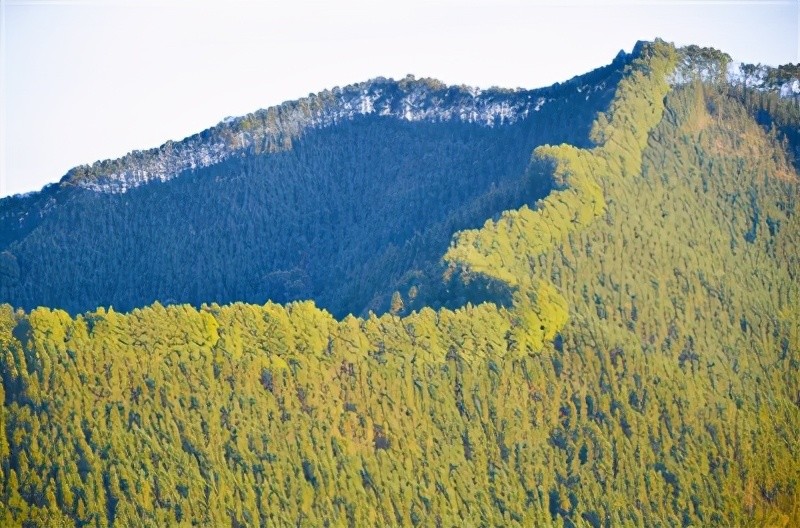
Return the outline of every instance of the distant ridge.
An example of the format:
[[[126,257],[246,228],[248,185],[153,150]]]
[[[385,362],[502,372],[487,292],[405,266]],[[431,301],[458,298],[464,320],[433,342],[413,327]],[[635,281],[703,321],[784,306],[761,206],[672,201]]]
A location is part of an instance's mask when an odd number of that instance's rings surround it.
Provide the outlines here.
[[[210,166],[236,155],[285,150],[307,130],[328,127],[359,116],[373,114],[402,120],[439,122],[452,121],[475,123],[490,127],[511,124],[536,111],[566,90],[589,89],[588,73],[546,88],[513,90],[496,88],[482,89],[465,86],[449,86],[437,79],[408,76],[398,81],[381,77],[343,87],[337,87],[238,117],[227,117],[215,126],[179,141],[168,141],[159,147],[142,151],[136,150],[118,159],[98,161],[90,165],[82,165],[69,170],[60,182],[100,192],[120,193],[151,181],[167,181],[184,171]],[[681,59],[670,79],[671,84],[681,84],[696,78],[705,82],[722,82],[766,92],[776,92],[782,97],[800,97],[800,64],[790,64],[774,67],[736,62],[725,52],[692,45],[680,49]],[[630,55],[621,51],[609,67],[615,67],[638,56],[644,43],[639,42]]]
[[[337,87],[242,116],[226,118],[215,126],[179,141],[169,141],[157,148],[141,151],[137,150],[117,159],[100,161],[71,169],[62,180],[63,184],[75,185],[98,192],[121,193],[151,181],[166,181],[185,171],[210,166],[236,155],[279,151],[291,148],[292,142],[308,130],[329,127],[367,114],[409,121],[474,123],[489,127],[512,124],[541,109],[544,105],[567,92],[587,90],[593,83],[592,77],[604,74],[631,59],[622,51],[609,66],[549,87],[528,90],[492,88],[484,90],[466,86],[449,86],[436,79],[409,76],[397,81],[380,77],[341,88]],[[605,87],[594,85],[592,89],[599,90]]]

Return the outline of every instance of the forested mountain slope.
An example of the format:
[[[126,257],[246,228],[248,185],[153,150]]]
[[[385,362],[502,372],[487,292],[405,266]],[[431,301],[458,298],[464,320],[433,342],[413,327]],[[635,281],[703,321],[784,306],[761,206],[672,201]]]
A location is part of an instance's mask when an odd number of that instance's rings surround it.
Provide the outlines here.
[[[150,306],[122,314],[103,308],[74,317],[60,310],[0,311],[0,335],[3,408],[0,441],[1,524],[101,526],[233,525],[322,526],[791,526],[800,525],[800,354],[798,177],[777,130],[766,133],[728,84],[688,80],[672,87],[667,80],[688,52],[659,41],[642,46],[617,88],[613,101],[591,128],[595,147],[569,145],[537,148],[536,157],[554,168],[556,189],[533,207],[522,207],[456,236],[444,258],[458,281],[480,277],[504,284],[513,297],[509,306],[467,304],[455,310],[424,308],[412,314],[335,318],[312,303]]]
[[[553,87],[536,90],[477,90],[410,78],[395,82],[380,79],[335,90],[228,121],[184,141],[70,171],[61,183],[33,195],[0,199],[0,301],[30,309],[43,304],[77,313],[103,305],[125,310],[152,303],[257,302],[311,299],[338,316],[388,310],[391,292],[413,286],[426,303],[437,306],[447,300],[437,293],[441,275],[439,262],[455,231],[480,226],[485,219],[545,196],[552,184],[549,165],[529,162],[532,149],[541,144],[567,142],[586,146],[593,116],[608,106],[629,56],[621,53],[612,64]]]

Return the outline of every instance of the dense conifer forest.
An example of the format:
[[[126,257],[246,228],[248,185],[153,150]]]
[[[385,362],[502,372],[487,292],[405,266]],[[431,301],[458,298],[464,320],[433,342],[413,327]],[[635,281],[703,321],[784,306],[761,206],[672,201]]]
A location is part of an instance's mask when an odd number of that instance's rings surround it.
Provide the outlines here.
[[[471,229],[461,229],[424,272],[403,275],[418,264],[396,257],[397,272],[369,279],[390,284],[387,313],[337,316],[311,302],[170,304],[168,300],[121,312],[107,306],[77,313],[43,307],[27,311],[5,304],[0,310],[1,429],[0,444],[0,523],[4,526],[550,526],[603,528],[617,526],[800,526],[800,225],[793,131],[799,124],[796,101],[762,96],[757,91],[700,78],[672,85],[667,81],[677,65],[702,49],[679,49],[658,40],[639,46],[605,108],[585,131],[591,141],[539,147],[503,165],[510,175],[495,191],[511,202],[478,199],[472,212],[489,213]],[[245,190],[256,167],[303,155],[300,147],[281,160],[232,161],[226,166]],[[148,203],[179,188],[184,178],[131,191],[151,194]],[[376,125],[366,120],[344,128],[352,146]],[[550,175],[547,196],[534,178],[514,178],[525,170]],[[194,185],[219,177],[212,170],[185,178]],[[448,230],[458,225],[442,218],[435,229]],[[360,262],[338,262],[344,274]],[[297,295],[314,295],[325,288],[313,286]],[[491,137],[478,137],[475,144],[491,147]],[[437,287],[428,268],[443,276]],[[503,139],[521,150],[530,144]],[[498,216],[493,207],[515,206]],[[392,137],[404,137],[399,124]]]

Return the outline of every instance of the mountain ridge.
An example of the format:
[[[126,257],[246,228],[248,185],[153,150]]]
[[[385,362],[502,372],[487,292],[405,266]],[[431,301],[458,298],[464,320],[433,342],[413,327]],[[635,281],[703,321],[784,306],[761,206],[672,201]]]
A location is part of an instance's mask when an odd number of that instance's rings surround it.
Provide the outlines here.
[[[622,49],[609,65],[549,86],[529,89],[492,87],[485,89],[463,85],[448,85],[434,78],[409,75],[400,80],[378,77],[341,87],[335,87],[240,116],[226,117],[215,125],[179,140],[168,140],[158,147],[132,151],[118,158],[106,159],[73,167],[54,185],[75,186],[103,193],[121,193],[152,181],[167,181],[184,172],[213,165],[231,157],[248,153],[273,152],[286,149],[307,130],[332,126],[360,115],[372,114],[411,121],[457,121],[482,124],[489,127],[512,123],[536,111],[566,90],[591,88],[591,78],[610,68],[629,62],[640,54],[647,41],[638,41],[629,54]],[[705,82],[717,82],[768,93],[776,93],[782,98],[800,98],[800,63],[774,66],[736,62],[726,53],[714,48],[691,45],[678,48],[680,59],[669,79],[670,84],[679,85],[696,79]],[[28,198],[42,190],[0,198]]]
[[[185,171],[213,165],[237,154],[274,152],[286,149],[308,129],[323,128],[360,116],[373,114],[402,120],[439,122],[454,121],[479,124],[490,127],[513,123],[528,116],[567,90],[588,88],[593,78],[630,60],[631,56],[620,52],[611,64],[547,87],[531,89],[478,88],[461,85],[449,85],[432,78],[415,78],[412,74],[399,81],[378,77],[341,88],[337,87],[238,117],[225,118],[216,125],[178,141],[167,141],[161,146],[143,151],[135,150],[120,158],[100,161],[70,169],[61,180],[62,184],[74,185],[99,192],[118,193],[151,181],[166,181]]]
[[[150,181],[167,181],[184,171],[208,166],[245,151],[258,152],[284,150],[307,129],[330,126],[358,115],[376,114],[411,121],[456,121],[480,123],[490,127],[511,123],[538,110],[562,89],[587,89],[588,78],[597,72],[590,72],[547,87],[528,89],[479,88],[462,85],[448,85],[434,78],[416,78],[410,74],[401,80],[379,77],[340,88],[336,87],[237,117],[227,117],[214,126],[177,141],[170,140],[158,147],[145,150],[135,150],[119,158],[103,160],[70,169],[61,181],[100,192],[122,192]],[[680,48],[681,58],[670,78],[670,83],[681,84],[696,78],[705,81],[725,82],[767,92],[776,92],[782,97],[800,97],[800,65],[787,64],[776,67],[736,62],[727,54],[718,50],[693,45]],[[644,42],[638,42],[630,54],[621,51],[611,64],[598,70],[628,62],[640,54]]]

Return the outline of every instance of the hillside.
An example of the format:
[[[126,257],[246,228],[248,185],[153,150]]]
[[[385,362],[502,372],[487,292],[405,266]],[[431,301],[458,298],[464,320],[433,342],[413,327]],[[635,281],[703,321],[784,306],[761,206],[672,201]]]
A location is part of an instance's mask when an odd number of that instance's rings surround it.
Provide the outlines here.
[[[0,309],[2,395],[0,449],[0,525],[165,526],[177,525],[286,526],[800,526],[800,292],[800,181],[791,155],[797,103],[684,66],[722,56],[658,41],[637,46],[603,112],[585,129],[587,141],[536,148],[530,171],[540,166],[551,181],[551,191],[534,204],[521,195],[517,207],[457,233],[442,254],[448,283],[491,284],[508,296],[506,304],[468,302],[456,308],[416,307],[418,297],[403,289],[395,297],[397,313],[337,318],[310,302],[253,304],[151,305],[122,313],[103,307],[75,315],[56,309]],[[117,200],[147,192],[150,201],[205,172],[102,196]],[[727,72],[724,56],[714,71]]]
[[[176,143],[71,170],[59,184],[32,195],[0,199],[0,301],[28,309],[43,305],[78,313],[103,305],[125,311],[151,303],[276,302],[311,299],[337,316],[388,311],[393,290],[415,287],[426,305],[459,304],[457,298],[439,295],[440,259],[455,231],[480,226],[485,219],[545,196],[551,185],[550,166],[530,162],[530,152],[539,144],[568,142],[586,146],[593,117],[609,104],[629,55],[620,54],[614,63],[556,86],[535,90],[484,90],[446,86],[430,79],[376,80],[322,93],[232,120]]]

